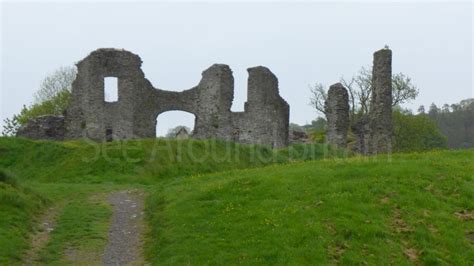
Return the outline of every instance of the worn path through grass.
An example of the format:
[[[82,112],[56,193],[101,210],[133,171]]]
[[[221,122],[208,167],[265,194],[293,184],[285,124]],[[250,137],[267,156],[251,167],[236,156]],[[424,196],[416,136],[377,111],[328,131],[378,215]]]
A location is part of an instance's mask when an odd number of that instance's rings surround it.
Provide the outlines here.
[[[108,202],[114,206],[113,215],[108,236],[108,241],[102,261],[103,265],[143,265],[144,261],[142,251],[142,239],[145,226],[143,221],[144,215],[143,210],[144,206],[143,202],[144,192],[139,190],[125,190],[112,193],[108,198]]]
[[[40,252],[47,244],[50,239],[50,234],[55,228],[57,223],[57,219],[59,214],[63,207],[63,204],[59,204],[48,208],[44,214],[39,218],[39,224],[36,230],[32,235],[31,240],[31,248],[29,249],[24,257],[23,262],[24,265],[32,265],[40,263]]]
[[[145,230],[144,213],[144,201],[145,193],[143,189],[132,188],[128,186],[122,186],[114,188],[99,185],[93,187],[71,184],[69,185],[40,185],[36,188],[44,192],[48,191],[53,199],[60,196],[64,198],[44,210],[43,214],[37,222],[36,230],[31,237],[31,248],[27,251],[22,260],[22,265],[48,265],[52,264],[69,265],[144,265],[142,246],[143,234]]]

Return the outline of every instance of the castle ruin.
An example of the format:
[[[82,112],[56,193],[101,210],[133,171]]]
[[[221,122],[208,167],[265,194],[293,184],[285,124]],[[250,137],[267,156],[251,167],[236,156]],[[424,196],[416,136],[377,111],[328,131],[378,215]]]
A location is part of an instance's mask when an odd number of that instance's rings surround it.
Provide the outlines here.
[[[227,65],[214,64],[203,72],[201,81],[193,88],[179,92],[157,89],[146,79],[141,67],[142,62],[139,56],[124,50],[106,48],[95,50],[77,64],[78,72],[72,87],[71,102],[63,117],[53,116],[40,117],[30,121],[18,131],[17,136],[40,139],[62,140],[88,138],[97,141],[105,141],[156,137],[156,123],[158,115],[166,111],[179,110],[195,114],[195,126],[191,137],[198,139],[207,139],[214,138],[246,144],[258,144],[273,147],[283,147],[289,144],[289,106],[279,94],[278,81],[275,75],[267,68],[260,66],[248,69],[248,97],[243,112],[231,112],[234,93],[234,81],[231,69]],[[350,121],[348,91],[342,84],[338,83],[330,87],[325,105],[325,111],[328,123],[327,142],[336,148],[347,148],[349,129],[354,139],[351,149],[360,154],[390,153],[392,140],[392,51],[387,48],[374,52],[371,107],[368,115],[363,116],[354,121]],[[107,102],[105,98],[104,79],[108,77],[118,78],[118,99],[114,102]]]
[[[227,65],[219,64],[212,65],[202,73],[202,78],[198,85],[182,92],[168,91],[155,88],[146,78],[141,68],[142,61],[139,56],[128,51],[116,49],[97,49],[77,64],[78,74],[72,85],[71,103],[64,115],[64,125],[63,136],[56,135],[56,139],[75,139],[86,138],[99,141],[146,138],[156,138],[156,118],[163,112],[175,110],[185,111],[195,115],[195,126],[192,137],[199,139],[213,138],[249,144],[258,144],[273,147],[282,147],[288,145],[289,105],[279,94],[278,81],[275,75],[265,67],[259,66],[248,69],[248,99],[242,112],[231,112],[234,93],[234,81],[231,69]],[[105,77],[114,77],[118,79],[118,100],[114,102],[105,102],[104,81]],[[38,130],[38,126],[32,128],[28,125],[19,131],[17,135],[42,139],[46,133],[42,131],[31,134],[31,130]]]
[[[392,118],[392,51],[387,48],[374,52],[372,79],[372,84],[371,107],[368,115],[360,117],[350,128],[355,139],[352,147],[353,151],[362,154],[369,154],[390,153],[392,148],[392,133],[393,129]],[[340,148],[347,148],[347,136],[350,123],[349,116],[349,106],[348,102],[347,89],[338,83],[334,85],[329,89],[327,101],[325,103],[328,126],[327,137],[327,142],[333,146]]]

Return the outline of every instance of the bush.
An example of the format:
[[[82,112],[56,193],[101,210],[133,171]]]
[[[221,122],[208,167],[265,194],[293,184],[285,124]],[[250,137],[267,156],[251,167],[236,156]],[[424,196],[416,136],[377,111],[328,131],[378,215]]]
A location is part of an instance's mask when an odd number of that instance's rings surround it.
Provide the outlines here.
[[[443,148],[447,148],[447,138],[441,134],[435,123],[426,115],[422,114],[418,115],[414,115],[406,111],[398,110],[394,110],[393,114],[394,130],[394,143],[393,150],[396,152],[424,151]]]

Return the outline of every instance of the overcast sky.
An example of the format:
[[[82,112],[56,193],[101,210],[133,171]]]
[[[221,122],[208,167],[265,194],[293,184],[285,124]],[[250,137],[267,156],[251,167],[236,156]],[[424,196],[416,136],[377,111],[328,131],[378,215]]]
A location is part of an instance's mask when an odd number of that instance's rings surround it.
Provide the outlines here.
[[[362,66],[371,66],[373,52],[388,44],[393,51],[393,71],[408,74],[420,90],[419,99],[405,106],[414,109],[421,105],[453,103],[473,96],[472,34],[472,3],[468,1],[457,3],[436,3],[423,2],[407,3],[340,2],[336,3],[313,2],[285,3],[205,3],[89,2],[55,3],[1,2],[1,65],[0,116],[2,120],[20,111],[22,105],[31,103],[33,94],[44,77],[59,67],[72,65],[86,56],[93,50],[104,47],[123,48],[139,55],[143,62],[142,70],[156,88],[178,91],[191,88],[199,82],[202,71],[215,63],[228,64],[233,71],[235,80],[235,97],[232,110],[242,110],[246,99],[247,68],[259,65],[267,66],[279,79],[280,92],[290,105],[290,121],[300,124],[312,121],[318,115],[309,104],[309,85],[319,81],[328,86],[338,81],[341,76],[350,77]],[[167,112],[158,117],[158,131],[161,136],[171,127],[183,124],[192,127],[194,116],[181,112]]]

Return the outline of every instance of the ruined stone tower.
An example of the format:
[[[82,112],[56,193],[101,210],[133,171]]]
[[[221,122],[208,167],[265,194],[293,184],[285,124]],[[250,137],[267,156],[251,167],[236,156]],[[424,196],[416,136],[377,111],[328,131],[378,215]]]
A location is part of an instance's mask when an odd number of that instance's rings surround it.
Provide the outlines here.
[[[393,130],[392,119],[392,52],[387,47],[374,53],[373,63],[372,84],[371,107],[368,115],[364,115],[352,124],[350,128],[354,137],[354,142],[351,148],[355,152],[363,154],[367,154],[390,153],[392,148],[392,132]],[[327,142],[332,145],[339,148],[347,148],[347,135],[350,123],[348,97],[347,90],[339,83],[331,86],[328,92],[328,97],[325,103],[325,109],[327,121]]]
[[[349,101],[347,89],[340,83],[337,83],[329,87],[327,99],[325,103],[325,109],[327,120],[327,142],[335,147],[340,148],[347,148],[347,137],[349,126]]]
[[[392,150],[392,133],[393,129],[392,120],[392,50],[385,48],[374,53],[373,63],[372,86],[372,90],[371,107],[369,115],[370,131],[369,151],[371,154],[386,153],[390,153]]]

